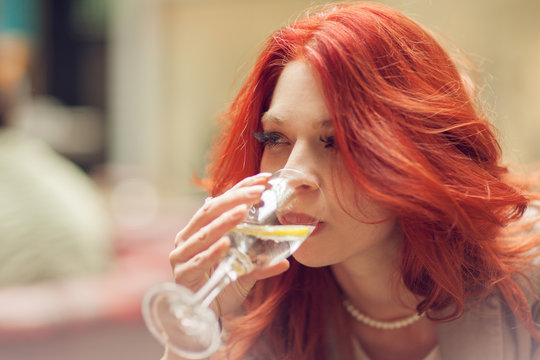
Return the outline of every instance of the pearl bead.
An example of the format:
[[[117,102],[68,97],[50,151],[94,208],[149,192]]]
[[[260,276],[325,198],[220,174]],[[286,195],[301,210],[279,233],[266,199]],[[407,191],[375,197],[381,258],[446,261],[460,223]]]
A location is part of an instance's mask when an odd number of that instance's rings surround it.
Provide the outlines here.
[[[423,317],[426,313],[418,314],[416,313],[406,318],[394,321],[379,321],[367,316],[368,315],[363,314],[357,309],[354,306],[348,299],[344,299],[343,304],[345,308],[354,319],[368,326],[379,329],[384,330],[391,330],[403,328],[409,326]]]

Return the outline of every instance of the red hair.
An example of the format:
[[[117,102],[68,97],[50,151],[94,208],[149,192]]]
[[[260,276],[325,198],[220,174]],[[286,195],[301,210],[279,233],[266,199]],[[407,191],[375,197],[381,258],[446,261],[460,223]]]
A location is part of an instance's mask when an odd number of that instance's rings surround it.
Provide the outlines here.
[[[243,178],[258,172],[263,147],[251,135],[260,129],[260,117],[268,108],[277,80],[286,63],[299,59],[310,64],[320,79],[333,125],[338,151],[360,191],[397,215],[403,230],[401,272],[404,283],[414,293],[425,298],[418,306],[419,313],[429,310],[432,318],[446,310],[440,320],[456,319],[463,314],[467,301],[498,293],[531,332],[536,334],[525,295],[513,275],[520,274],[529,260],[524,254],[532,245],[501,240],[502,231],[507,225],[521,217],[527,207],[528,197],[504,180],[507,169],[501,165],[501,152],[491,125],[476,105],[470,88],[447,53],[426,30],[396,10],[373,3],[330,4],[318,12],[274,33],[256,62],[250,75],[226,115],[228,124],[214,150],[214,159],[208,168],[212,195],[219,194]],[[258,282],[246,302],[247,316],[231,333],[228,357],[238,358],[255,349],[260,358],[299,359],[325,359],[331,350],[327,345],[329,327],[343,350],[340,359],[351,355],[347,337],[347,325],[340,304],[339,289],[328,268],[306,268],[292,259],[290,270],[276,277]]]

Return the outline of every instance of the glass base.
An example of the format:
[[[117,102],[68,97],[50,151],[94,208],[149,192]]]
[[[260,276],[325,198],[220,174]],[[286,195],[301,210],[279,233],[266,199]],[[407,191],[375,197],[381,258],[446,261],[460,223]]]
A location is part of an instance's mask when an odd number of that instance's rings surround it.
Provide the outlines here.
[[[221,345],[221,334],[219,322],[211,309],[203,307],[193,301],[195,297],[194,293],[188,289],[172,283],[157,286],[149,290],[143,301],[142,313],[147,326],[151,333],[167,348],[180,356],[190,359],[203,359],[215,353]]]

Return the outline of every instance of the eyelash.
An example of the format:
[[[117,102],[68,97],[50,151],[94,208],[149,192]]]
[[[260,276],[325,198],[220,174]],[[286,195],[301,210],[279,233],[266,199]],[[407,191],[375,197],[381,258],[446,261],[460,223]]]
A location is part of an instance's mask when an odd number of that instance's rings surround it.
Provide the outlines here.
[[[253,135],[257,141],[258,141],[264,146],[274,146],[280,143],[283,143],[283,138],[279,133],[275,132],[260,132],[256,133],[253,133]]]
[[[258,142],[259,141],[263,146],[274,146],[285,142],[283,136],[276,132],[257,132],[252,134]],[[334,148],[335,146],[334,136],[320,136],[319,139],[324,145],[325,148]]]
[[[324,147],[327,148],[333,148],[335,147],[335,143],[334,136],[329,136],[325,137],[321,136],[320,135],[319,140],[325,144]]]

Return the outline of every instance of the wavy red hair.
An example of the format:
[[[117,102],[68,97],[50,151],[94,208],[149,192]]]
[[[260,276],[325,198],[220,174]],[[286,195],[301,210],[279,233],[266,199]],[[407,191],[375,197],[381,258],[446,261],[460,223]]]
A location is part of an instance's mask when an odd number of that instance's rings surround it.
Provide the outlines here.
[[[414,293],[426,299],[418,305],[418,312],[429,310],[432,318],[451,320],[462,315],[467,302],[497,292],[531,332],[535,332],[525,295],[513,275],[521,273],[529,259],[523,254],[533,246],[500,240],[503,229],[523,215],[529,198],[504,180],[507,169],[501,165],[501,151],[491,125],[476,105],[470,86],[447,53],[426,30],[396,10],[374,3],[329,4],[317,12],[277,31],[270,38],[243,87],[226,114],[227,124],[214,150],[214,157],[208,172],[212,196],[221,193],[243,178],[258,172],[263,147],[251,135],[260,129],[260,117],[268,108],[274,87],[284,66],[291,61],[300,59],[311,65],[321,82],[333,124],[338,150],[360,191],[396,214],[403,229],[401,272],[404,283]],[[313,269],[302,266],[292,259],[290,270],[279,276],[258,282],[246,302],[247,316],[231,332],[228,357],[241,359],[249,352],[262,359],[325,359],[331,351],[342,351],[339,358],[345,359],[352,353],[347,338],[347,324],[340,305],[339,289],[328,268]],[[328,346],[329,328],[339,346],[334,349]]]

